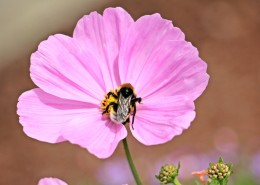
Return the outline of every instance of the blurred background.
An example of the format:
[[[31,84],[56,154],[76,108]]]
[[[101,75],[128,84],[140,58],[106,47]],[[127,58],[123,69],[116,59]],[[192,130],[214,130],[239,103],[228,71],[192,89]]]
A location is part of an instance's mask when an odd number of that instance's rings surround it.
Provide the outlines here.
[[[145,185],[159,184],[154,175],[158,173],[162,164],[181,161],[181,171],[180,179],[185,185],[194,184],[191,172],[207,168],[209,162],[216,162],[221,154],[227,162],[232,162],[235,167],[234,172],[230,185],[260,185],[260,114],[259,110],[260,48],[260,0],[152,0],[147,1],[133,0],[84,0],[43,0],[0,0],[0,125],[0,185],[36,185],[39,179],[43,177],[58,177],[72,185],[120,185],[124,183],[134,184],[132,176],[125,158],[123,148],[120,144],[111,158],[104,160],[98,159],[80,147],[66,142],[58,144],[50,144],[31,139],[24,134],[16,113],[17,99],[21,93],[35,87],[29,76],[30,54],[36,50],[39,43],[51,34],[60,33],[71,35],[76,23],[82,16],[94,11],[102,12],[107,7],[121,6],[125,9],[136,19],[145,14],[160,13],[165,19],[169,19],[186,34],[186,40],[190,41],[200,50],[200,57],[208,63],[208,72],[211,76],[209,85],[205,92],[196,102],[197,116],[191,127],[182,134],[166,144],[147,147],[141,144],[129,134],[128,138],[133,157]]]

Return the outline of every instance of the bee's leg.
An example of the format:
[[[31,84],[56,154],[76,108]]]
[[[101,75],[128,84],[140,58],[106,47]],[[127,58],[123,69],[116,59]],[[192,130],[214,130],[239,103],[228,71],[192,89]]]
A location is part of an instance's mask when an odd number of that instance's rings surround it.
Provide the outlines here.
[[[117,99],[118,97],[116,94],[110,91],[110,92],[107,93],[108,99],[110,96],[111,95],[115,98]]]
[[[126,121],[122,123],[124,125],[130,122],[129,118],[128,117]]]
[[[133,103],[137,103],[135,102],[141,103],[142,99],[141,97],[137,98],[134,98],[130,101]]]
[[[132,123],[131,126],[132,124],[132,128],[134,131],[133,123],[134,125],[134,120],[136,112],[136,106],[134,102],[133,105],[133,109],[134,107],[132,119]]]
[[[103,114],[108,113],[108,110],[110,106],[114,106],[117,107],[117,103],[113,102],[112,102],[108,104],[106,108],[102,113]]]
[[[133,106],[134,110],[133,111],[132,124],[132,128],[134,131],[133,123],[134,125],[134,120],[136,112],[136,103],[135,105],[136,102],[140,103],[142,100],[140,97],[138,98],[133,98],[131,101],[131,105]]]

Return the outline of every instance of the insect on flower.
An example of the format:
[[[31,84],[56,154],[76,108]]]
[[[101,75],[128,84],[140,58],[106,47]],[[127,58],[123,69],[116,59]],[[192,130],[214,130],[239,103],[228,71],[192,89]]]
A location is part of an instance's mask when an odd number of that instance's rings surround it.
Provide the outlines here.
[[[122,84],[119,88],[115,90],[115,92],[114,93],[112,89],[106,96],[105,94],[105,100],[102,101],[102,108],[105,110],[101,113],[103,114],[107,114],[111,117],[109,118],[116,123],[121,123],[124,125],[129,122],[129,117],[131,112],[133,112],[132,123],[132,128],[134,129],[133,125],[136,112],[136,102],[140,103],[141,102],[141,98],[140,97],[138,98],[136,97],[136,93],[133,86],[131,84],[127,83],[126,84]]]
[[[127,136],[127,125],[130,131],[137,140],[145,145],[153,145],[165,143],[188,128],[195,117],[195,109],[194,102],[206,88],[208,82],[207,65],[199,56],[198,51],[191,43],[186,41],[183,32],[178,28],[173,26],[172,21],[164,19],[158,14],[146,15],[134,20],[123,8],[105,8],[103,15],[93,12],[79,20],[74,30],[72,37],[60,34],[53,35],[40,43],[37,50],[31,56],[30,74],[32,81],[39,87],[23,93],[19,98],[17,113],[24,132],[29,136],[44,142],[55,143],[66,141],[79,145],[100,158],[106,158],[112,155],[119,142]]]

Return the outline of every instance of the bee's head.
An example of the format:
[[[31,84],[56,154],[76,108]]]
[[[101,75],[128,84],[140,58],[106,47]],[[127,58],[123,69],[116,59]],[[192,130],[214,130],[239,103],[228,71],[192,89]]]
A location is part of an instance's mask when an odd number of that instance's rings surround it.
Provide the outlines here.
[[[130,97],[128,96],[133,95],[133,89],[132,89],[128,87],[124,87],[120,89],[120,92],[123,96],[125,98]]]

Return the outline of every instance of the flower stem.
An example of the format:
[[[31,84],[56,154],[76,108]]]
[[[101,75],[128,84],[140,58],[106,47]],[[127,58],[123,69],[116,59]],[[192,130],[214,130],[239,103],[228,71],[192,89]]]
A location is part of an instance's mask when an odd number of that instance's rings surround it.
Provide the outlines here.
[[[173,184],[176,185],[181,185],[181,184],[177,178],[176,176],[173,181]]]
[[[126,138],[123,139],[123,144],[126,156],[130,167],[135,180],[137,185],[142,185],[142,183],[139,176],[134,164],[129,150]]]

